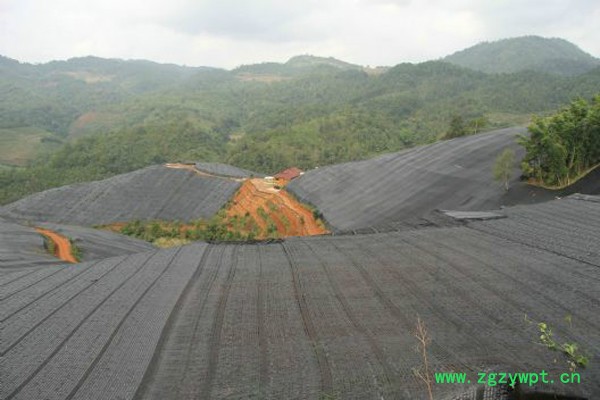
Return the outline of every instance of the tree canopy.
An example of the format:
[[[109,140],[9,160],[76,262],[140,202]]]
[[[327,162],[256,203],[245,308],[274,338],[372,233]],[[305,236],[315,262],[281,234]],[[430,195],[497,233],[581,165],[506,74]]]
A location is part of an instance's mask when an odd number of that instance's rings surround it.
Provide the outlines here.
[[[583,99],[578,99],[574,101],[567,107],[548,117],[537,117],[529,127],[530,137],[520,137],[520,143],[526,148],[526,155],[522,164],[523,171],[529,178],[543,184],[553,186],[564,186],[568,185],[591,168],[600,163],[600,93],[590,102]]]

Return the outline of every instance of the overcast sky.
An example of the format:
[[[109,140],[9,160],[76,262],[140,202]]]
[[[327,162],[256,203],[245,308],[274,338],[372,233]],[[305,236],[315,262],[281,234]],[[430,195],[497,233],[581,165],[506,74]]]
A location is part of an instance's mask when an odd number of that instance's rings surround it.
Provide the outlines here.
[[[299,54],[331,56],[363,65],[393,65],[403,62],[416,62],[439,58],[482,41],[532,34],[548,37],[560,37],[571,41],[596,57],[600,57],[600,1],[594,0],[276,0],[0,0],[0,54],[25,62],[41,62],[87,55],[131,59],[143,59],[195,66],[213,66],[231,68],[244,64],[266,61],[282,61]]]

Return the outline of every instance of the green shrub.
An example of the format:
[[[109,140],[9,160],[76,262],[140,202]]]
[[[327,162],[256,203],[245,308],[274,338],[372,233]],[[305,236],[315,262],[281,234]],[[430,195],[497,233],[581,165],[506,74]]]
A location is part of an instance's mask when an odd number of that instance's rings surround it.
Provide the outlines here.
[[[76,261],[81,262],[83,258],[83,253],[81,248],[75,244],[73,240],[71,239],[69,239],[71,246],[71,253],[73,257],[74,257]]]

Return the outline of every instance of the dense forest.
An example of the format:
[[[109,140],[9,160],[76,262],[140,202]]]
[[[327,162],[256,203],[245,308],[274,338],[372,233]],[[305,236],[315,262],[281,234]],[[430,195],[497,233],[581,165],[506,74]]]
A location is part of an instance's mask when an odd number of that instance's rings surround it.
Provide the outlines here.
[[[363,158],[437,140],[512,125],[527,125],[533,114],[545,115],[578,97],[589,99],[600,90],[600,68],[570,76],[530,70],[504,74],[489,74],[439,61],[416,64],[400,64],[391,68],[365,68],[330,58],[299,56],[285,63],[268,63],[243,66],[230,71],[211,68],[193,68],[139,61],[110,60],[88,57],[39,65],[23,64],[0,56],[0,203],[7,203],[34,192],[70,183],[93,180],[167,161],[218,161],[265,173],[272,173],[293,165],[304,169]]]

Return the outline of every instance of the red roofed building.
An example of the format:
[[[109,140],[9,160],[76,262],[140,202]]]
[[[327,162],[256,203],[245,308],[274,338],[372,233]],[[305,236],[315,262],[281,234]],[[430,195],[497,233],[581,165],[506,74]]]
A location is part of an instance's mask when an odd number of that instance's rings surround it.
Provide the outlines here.
[[[283,179],[289,181],[295,178],[296,178],[304,173],[303,171],[296,167],[292,167],[280,172],[274,176],[277,179]]]

